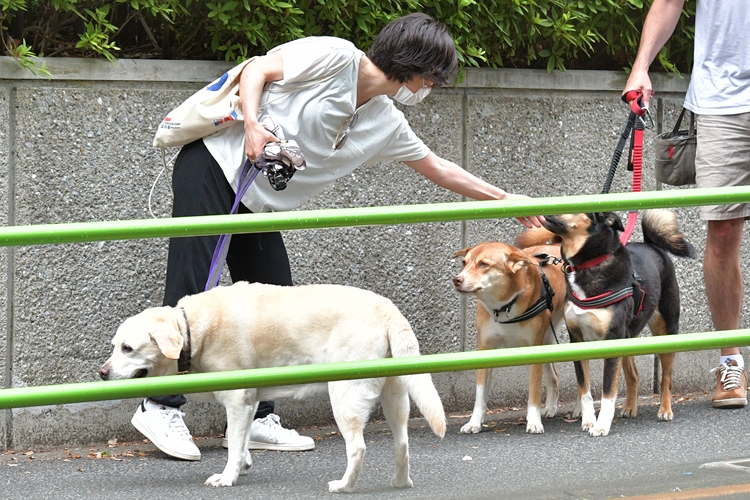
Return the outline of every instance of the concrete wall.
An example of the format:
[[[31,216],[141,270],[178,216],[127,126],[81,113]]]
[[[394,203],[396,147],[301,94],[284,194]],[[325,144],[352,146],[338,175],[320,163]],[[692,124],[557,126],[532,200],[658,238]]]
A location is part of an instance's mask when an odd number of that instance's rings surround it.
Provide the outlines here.
[[[149,218],[148,195],[161,167],[160,155],[150,144],[161,117],[197,89],[223,72],[227,64],[206,62],[120,61],[114,64],[95,60],[47,59],[55,79],[36,79],[5,57],[0,62],[0,223],[15,225]],[[506,190],[536,196],[599,193],[628,109],[618,100],[627,76],[612,72],[545,72],[518,70],[467,70],[465,80],[453,88],[435,91],[425,103],[404,110],[413,128],[434,151]],[[109,355],[111,339],[121,320],[161,301],[166,261],[166,239],[19,247],[0,252],[0,275],[6,284],[0,293],[0,384],[6,388],[97,380],[96,370]],[[476,349],[476,334],[473,324],[475,301],[457,298],[449,280],[460,267],[449,257],[460,248],[486,240],[511,241],[522,227],[512,219],[288,232],[285,236],[296,283],[341,283],[371,289],[392,299],[413,323],[424,354]],[[141,439],[129,424],[136,400],[0,410],[0,448],[86,444],[116,437],[121,441]],[[460,197],[435,186],[401,164],[366,165],[301,208],[305,209],[462,201]],[[683,300],[683,332],[709,331],[711,325],[702,283],[701,262],[706,230],[693,209],[679,209],[680,222],[699,252],[699,260],[676,260]],[[678,354],[675,391],[711,391],[714,385],[707,371],[717,363],[716,352]],[[434,376],[448,411],[469,412],[474,402],[473,373],[461,372]],[[333,421],[325,396],[304,402],[277,401],[277,411],[289,426],[304,427]],[[528,381],[525,367],[497,369],[491,406],[524,406]],[[678,78],[654,78],[660,96],[652,110],[670,126],[688,82]],[[224,416],[219,407],[189,402],[186,420],[195,436],[214,434],[223,428]],[[167,174],[155,184],[152,208],[157,217],[169,216],[171,201]],[[575,401],[575,383],[571,364],[560,365],[563,403]],[[646,132],[644,190],[656,189],[650,143],[656,132]],[[639,358],[643,392],[649,393],[653,383],[653,359]],[[629,176],[622,166],[611,191],[629,191]]]

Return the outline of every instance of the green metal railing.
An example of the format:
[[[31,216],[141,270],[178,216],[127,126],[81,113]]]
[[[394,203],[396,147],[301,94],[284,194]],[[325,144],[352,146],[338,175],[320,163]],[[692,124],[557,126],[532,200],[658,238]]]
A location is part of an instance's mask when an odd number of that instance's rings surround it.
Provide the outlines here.
[[[57,404],[186,393],[207,392],[245,388],[305,384],[341,380],[383,377],[409,374],[469,370],[482,368],[558,362],[717,348],[750,345],[750,329],[629,339],[501,349],[347,362],[180,375],[149,378],[54,385],[0,390],[0,409]]]
[[[507,366],[662,353],[750,345],[750,329],[719,332],[707,332],[665,337],[645,337],[632,339],[430,355],[415,357],[259,369],[103,382],[82,383],[6,389],[0,390],[0,409],[182,393],[206,392],[244,388],[302,384],[349,379],[394,376],[415,373],[430,373]],[[750,202],[750,187],[735,187],[541,198],[494,202],[470,202],[238,215],[228,215],[156,220],[117,221],[8,227],[0,229],[0,246],[25,245],[251,232],[464,220],[578,212],[629,210]]]
[[[737,203],[750,201],[750,187],[718,188],[568,196],[501,201],[474,201],[466,202],[318,210],[158,219],[110,221],[4,227],[0,229],[0,246],[17,246],[41,244],[79,243],[95,241],[224,234],[230,233],[331,228],[353,226],[382,225],[515,217],[544,214],[605,211],[640,210],[651,208],[676,207]]]

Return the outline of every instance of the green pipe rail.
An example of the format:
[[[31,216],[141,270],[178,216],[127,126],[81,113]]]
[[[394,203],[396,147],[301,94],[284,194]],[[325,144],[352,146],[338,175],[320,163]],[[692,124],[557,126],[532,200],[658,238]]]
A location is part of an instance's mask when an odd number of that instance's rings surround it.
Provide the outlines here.
[[[340,227],[519,217],[534,215],[627,210],[750,202],[750,186],[742,187],[668,190],[649,192],[567,196],[496,201],[476,201],[430,204],[387,206],[266,213],[137,220],[130,220],[0,227],[0,246],[75,243],[110,240],[226,234]]]
[[[122,380],[90,382],[8,389],[0,390],[0,409],[13,408],[185,393],[209,392],[227,390],[316,383],[332,381],[479,369],[483,368],[546,363],[708,349],[750,344],[750,329],[627,339],[489,350],[323,364],[303,365]]]
[[[0,246],[51,244],[161,237],[176,237],[246,232],[265,232],[286,230],[518,217],[543,214],[628,210],[750,202],[750,187],[732,187],[556,197],[499,201],[468,202],[233,215],[21,226],[0,228]],[[269,368],[101,382],[0,389],[0,409],[184,393],[206,392],[244,388],[303,384],[339,380],[478,369],[483,368],[710,349],[750,344],[750,329],[594,342],[428,355],[417,357]]]

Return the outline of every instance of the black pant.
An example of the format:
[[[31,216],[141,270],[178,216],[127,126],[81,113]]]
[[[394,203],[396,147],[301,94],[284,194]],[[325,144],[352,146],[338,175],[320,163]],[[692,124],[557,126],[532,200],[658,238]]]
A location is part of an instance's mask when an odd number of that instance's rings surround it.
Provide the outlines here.
[[[202,139],[183,146],[175,162],[172,183],[174,195],[173,217],[229,214],[235,199],[235,193],[218,164],[206,148]],[[245,281],[292,286],[289,258],[280,232],[264,233],[233,234],[227,254],[227,263],[232,281]],[[212,258],[219,236],[170,238],[169,245],[164,305],[175,306],[182,297],[204,291]],[[172,407],[179,407],[187,402],[183,395],[150,397],[154,402]],[[274,402],[260,402],[255,418],[263,418],[274,411]],[[252,213],[244,205],[240,204],[238,213]],[[254,182],[266,181],[261,175]]]

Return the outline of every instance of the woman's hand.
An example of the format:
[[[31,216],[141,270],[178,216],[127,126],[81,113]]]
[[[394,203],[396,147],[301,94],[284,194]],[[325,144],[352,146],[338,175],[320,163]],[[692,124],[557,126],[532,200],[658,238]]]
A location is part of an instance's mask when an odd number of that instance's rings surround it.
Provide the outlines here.
[[[533,227],[542,227],[542,225],[545,220],[543,216],[528,216],[524,217],[519,217],[516,219],[528,229],[530,229]],[[508,200],[515,199],[525,199],[530,197],[523,195],[510,193],[506,193],[506,198],[504,198]]]
[[[263,151],[263,149],[268,142],[275,142],[279,140],[278,138],[256,120],[254,121],[246,120],[244,125],[246,139],[245,152],[248,159],[255,161]]]

